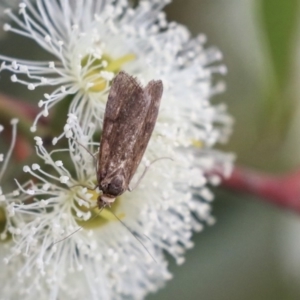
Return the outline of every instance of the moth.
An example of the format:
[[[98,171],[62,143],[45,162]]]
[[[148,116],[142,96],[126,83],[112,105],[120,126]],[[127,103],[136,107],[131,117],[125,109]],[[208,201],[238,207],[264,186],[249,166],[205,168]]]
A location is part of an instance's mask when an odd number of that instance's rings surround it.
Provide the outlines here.
[[[101,137],[97,173],[98,188],[102,191],[97,200],[97,204],[99,208],[111,205],[118,196],[122,195],[125,191],[130,190],[129,185],[140,163],[146,149],[156,123],[163,91],[163,84],[161,80],[156,81],[151,80],[144,89],[137,80],[125,72],[121,71],[113,80],[109,94],[104,115],[103,128]]]

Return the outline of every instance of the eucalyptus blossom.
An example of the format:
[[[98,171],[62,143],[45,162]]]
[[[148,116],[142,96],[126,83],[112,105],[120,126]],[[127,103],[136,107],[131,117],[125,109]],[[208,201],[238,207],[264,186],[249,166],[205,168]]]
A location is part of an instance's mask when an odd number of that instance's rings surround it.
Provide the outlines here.
[[[12,82],[24,84],[31,90],[47,87],[48,91],[37,103],[41,109],[32,125],[32,132],[37,129],[39,117],[48,115],[59,103],[68,105],[68,116],[61,115],[59,110],[55,110],[55,118],[64,118],[65,124],[60,134],[53,139],[54,150],[50,151],[45,147],[42,137],[35,136],[36,154],[40,161],[22,168],[31,181],[23,183],[16,180],[17,189],[25,198],[17,202],[3,201],[14,212],[10,230],[13,241],[4,260],[10,270],[15,270],[15,276],[6,280],[6,286],[17,280],[21,286],[20,295],[34,295],[43,299],[76,299],[80,298],[97,299],[141,299],[160,288],[171,276],[168,270],[165,253],[169,253],[178,264],[183,264],[185,251],[193,246],[191,239],[193,231],[201,231],[205,225],[215,223],[210,204],[214,197],[208,186],[220,183],[220,174],[229,175],[233,157],[212,148],[218,143],[226,141],[231,129],[232,121],[224,105],[213,106],[210,101],[212,96],[223,91],[223,83],[213,85],[213,75],[226,73],[226,67],[218,62],[223,57],[216,48],[205,48],[205,36],[191,37],[189,31],[182,25],[167,21],[162,9],[169,1],[140,1],[136,8],[124,0],[114,1],[89,0],[83,1],[59,0],[55,1],[37,0],[34,4],[24,0],[19,6],[19,15],[6,11],[12,22],[4,24],[4,29],[33,40],[53,57],[46,61],[34,61],[0,55],[1,71],[10,71]],[[124,193],[109,207],[97,208],[97,199],[101,191],[97,189],[96,163],[106,102],[112,79],[120,70],[124,70],[143,84],[153,79],[163,80],[164,91],[157,123],[142,161],[132,181],[138,183],[146,167],[147,172],[135,189]],[[6,299],[13,299],[15,292],[5,289]]]

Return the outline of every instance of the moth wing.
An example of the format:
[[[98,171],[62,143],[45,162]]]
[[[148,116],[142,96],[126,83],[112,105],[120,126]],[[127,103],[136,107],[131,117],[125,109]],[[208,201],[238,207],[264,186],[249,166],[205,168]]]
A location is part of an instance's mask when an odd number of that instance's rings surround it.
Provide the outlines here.
[[[106,176],[111,176],[120,169],[122,169],[126,182],[128,183],[131,172],[127,167],[132,163],[134,150],[139,133],[142,127],[151,101],[150,97],[144,99],[144,91],[135,78],[124,72],[120,72],[113,80],[109,94],[104,116],[103,127],[101,139],[98,166],[98,182],[100,183]]]
[[[130,172],[128,180],[128,184],[129,184],[137,169],[140,163],[146,149],[151,136],[155,126],[159,111],[160,104],[163,91],[163,86],[162,81],[150,81],[144,90],[144,99],[145,103],[151,102],[147,109],[147,112],[144,119],[142,121],[142,126],[138,135],[132,152],[132,156],[130,160],[126,161],[125,168]]]

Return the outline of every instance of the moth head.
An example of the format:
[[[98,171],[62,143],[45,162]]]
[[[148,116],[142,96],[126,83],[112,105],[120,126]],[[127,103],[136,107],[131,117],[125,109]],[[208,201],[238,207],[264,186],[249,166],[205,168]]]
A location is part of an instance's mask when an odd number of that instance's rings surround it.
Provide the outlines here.
[[[111,177],[109,177],[102,181],[100,186],[99,186],[103,194],[99,196],[97,202],[99,207],[108,206],[109,206],[115,201],[116,197],[124,193],[126,189],[125,180],[123,175],[119,174]]]
[[[119,174],[111,177],[109,177],[102,181],[100,185],[100,189],[102,190],[104,196],[105,195],[111,198],[115,198],[120,195],[124,193],[126,189],[125,180],[123,175]]]

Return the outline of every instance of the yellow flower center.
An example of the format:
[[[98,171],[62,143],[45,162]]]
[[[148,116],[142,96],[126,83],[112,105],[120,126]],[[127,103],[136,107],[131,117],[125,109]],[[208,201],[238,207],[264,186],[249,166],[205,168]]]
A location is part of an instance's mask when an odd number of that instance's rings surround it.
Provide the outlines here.
[[[81,64],[82,68],[87,68],[84,79],[93,84],[87,89],[91,92],[99,92],[104,91],[108,87],[109,81],[105,78],[104,74],[108,74],[106,72],[117,74],[121,70],[123,65],[129,62],[134,60],[136,58],[134,54],[127,54],[119,58],[113,59],[109,55],[103,54],[100,59],[96,58],[91,58],[90,54],[82,59]]]
[[[193,139],[192,142],[192,146],[196,147],[197,148],[202,148],[204,145],[202,141],[201,140],[197,140]]]
[[[91,199],[90,200],[95,202],[95,207],[90,210],[92,215],[91,216],[88,221],[78,220],[77,221],[78,225],[86,229],[91,229],[102,226],[109,223],[109,222],[120,221],[117,219],[122,219],[126,216],[125,215],[124,213],[117,212],[120,205],[120,198],[116,198],[115,202],[113,203],[111,207],[106,207],[102,209],[99,209],[96,205],[99,194],[94,190],[89,190],[88,193],[92,195]],[[87,212],[89,210],[88,209],[84,207],[80,207],[80,208],[83,212]]]

